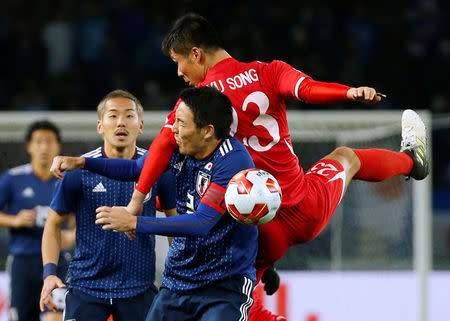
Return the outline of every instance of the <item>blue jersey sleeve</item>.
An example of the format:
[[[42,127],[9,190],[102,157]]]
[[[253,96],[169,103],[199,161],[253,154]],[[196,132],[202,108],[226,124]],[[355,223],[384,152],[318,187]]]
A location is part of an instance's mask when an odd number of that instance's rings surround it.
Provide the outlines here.
[[[160,202],[163,209],[172,209],[176,207],[176,185],[175,178],[171,170],[167,170],[169,171],[164,172],[159,179],[157,184],[158,188],[157,194],[159,197]]]
[[[98,158],[94,158],[86,157],[85,162],[84,169],[85,169],[109,178],[124,181],[137,181],[138,179],[147,155],[147,151],[143,156],[138,159],[128,160],[130,159],[116,159]]]
[[[204,204],[200,203],[195,213],[190,214],[186,214],[174,216],[173,217],[161,218],[138,216],[137,221],[136,232],[143,233],[148,233],[169,236],[185,237],[186,236],[205,236],[212,229],[222,216],[222,214],[208,206]]]
[[[249,154],[246,150],[241,150],[234,153],[227,154],[229,155],[221,161],[215,168],[212,174],[212,182],[213,182],[225,188],[228,184],[228,183],[234,175],[243,170],[253,168],[255,167],[254,163]]]
[[[223,199],[226,186],[231,178],[237,173],[242,170],[250,168],[254,168],[254,164],[250,156],[245,149],[231,153],[217,164],[212,174],[211,184],[200,201],[196,211],[192,214],[184,214],[173,217],[165,218],[138,217],[136,232],[149,233],[170,236],[205,236],[217,223],[225,211],[223,204]]]
[[[0,210],[4,209],[6,206],[8,202],[11,197],[11,193],[12,193],[10,184],[11,182],[11,175],[8,173],[6,173],[1,176],[0,181]]]
[[[74,211],[75,204],[78,199],[82,189],[80,170],[77,170],[72,172],[66,173],[63,180],[58,182],[50,207],[52,209],[59,214],[68,214]]]
[[[223,214],[226,212],[226,208],[224,198],[227,184],[233,176],[244,169],[254,168],[254,164],[247,150],[244,149],[231,153],[220,161],[213,170],[211,182],[207,189],[200,200],[200,204],[203,204]]]

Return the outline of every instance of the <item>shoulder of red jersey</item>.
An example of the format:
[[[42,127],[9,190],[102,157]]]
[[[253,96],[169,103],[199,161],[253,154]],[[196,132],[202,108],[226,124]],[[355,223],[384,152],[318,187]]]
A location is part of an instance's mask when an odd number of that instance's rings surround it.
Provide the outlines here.
[[[182,100],[180,99],[178,99],[173,109],[166,117],[165,123],[163,127],[163,128],[167,128],[171,129],[172,128],[174,123],[175,123],[175,115],[176,111]]]
[[[299,94],[299,88],[304,80],[311,77],[281,60],[274,60],[270,62],[256,61],[245,63],[232,60],[229,64],[233,64],[237,67],[230,66],[230,69],[236,71],[237,74],[226,80],[232,90],[240,86],[233,83],[239,81],[234,79],[240,76],[242,84],[246,79],[249,84],[252,81],[260,81],[265,88],[272,92],[277,92],[285,98],[291,97],[298,100],[302,100]],[[203,85],[213,85],[222,91],[223,86],[219,86],[212,78],[205,81]]]
[[[287,63],[283,61],[279,60],[274,60],[269,63],[265,63],[261,68],[261,78],[273,82],[273,86],[270,87],[275,86],[283,97],[287,98],[288,97],[294,98],[298,100],[302,100],[299,94],[299,89],[304,80],[311,77]]]

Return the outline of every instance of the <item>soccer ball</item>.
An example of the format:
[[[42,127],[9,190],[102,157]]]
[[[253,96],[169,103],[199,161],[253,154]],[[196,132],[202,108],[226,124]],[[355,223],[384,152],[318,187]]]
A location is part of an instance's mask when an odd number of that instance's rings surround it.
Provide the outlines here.
[[[249,225],[260,225],[268,222],[273,219],[280,206],[282,194],[281,189],[276,179],[269,173],[260,169],[248,169],[239,172],[229,181],[225,194],[225,203],[228,211],[233,218],[242,223]]]

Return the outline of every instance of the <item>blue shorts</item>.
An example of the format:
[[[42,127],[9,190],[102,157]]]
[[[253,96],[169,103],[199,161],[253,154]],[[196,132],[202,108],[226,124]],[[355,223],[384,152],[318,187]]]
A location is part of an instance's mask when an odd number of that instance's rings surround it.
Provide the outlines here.
[[[40,316],[39,301],[43,283],[42,276],[42,260],[41,253],[37,255],[26,255],[22,256],[18,255],[8,257],[9,262],[10,286],[10,298],[9,321],[40,321]],[[67,271],[68,264],[65,259],[61,255],[58,265],[57,275],[64,281]]]
[[[154,301],[147,316],[146,321],[214,321],[244,321],[248,320],[248,311],[253,303],[252,294],[254,286],[254,282],[246,277],[240,276],[236,276],[225,280],[222,280],[207,286],[188,293],[178,294],[164,287],[161,288]]]
[[[95,297],[87,294],[79,290],[72,288],[67,291],[65,302],[66,307],[63,320],[73,320],[106,321],[111,314],[113,317],[114,321],[143,321],[149,309],[157,292],[156,287],[152,285],[145,291],[131,298],[104,299]]]

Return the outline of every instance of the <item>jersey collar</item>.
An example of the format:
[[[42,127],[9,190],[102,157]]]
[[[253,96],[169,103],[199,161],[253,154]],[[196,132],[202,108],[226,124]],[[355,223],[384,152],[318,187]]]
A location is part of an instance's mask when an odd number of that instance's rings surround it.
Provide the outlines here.
[[[105,158],[109,158],[105,151],[104,145],[103,147],[102,145],[101,151],[102,157]],[[139,158],[136,156],[138,155],[137,152],[137,147],[136,145],[135,150],[133,157],[130,159],[135,159]]]
[[[201,84],[200,86],[204,86],[206,82],[207,84],[208,82],[207,78],[208,79],[215,76],[216,74],[221,73],[229,68],[229,66],[228,66],[230,62],[237,62],[237,60],[231,57],[223,60],[222,60],[215,65],[208,71],[205,79]]]

